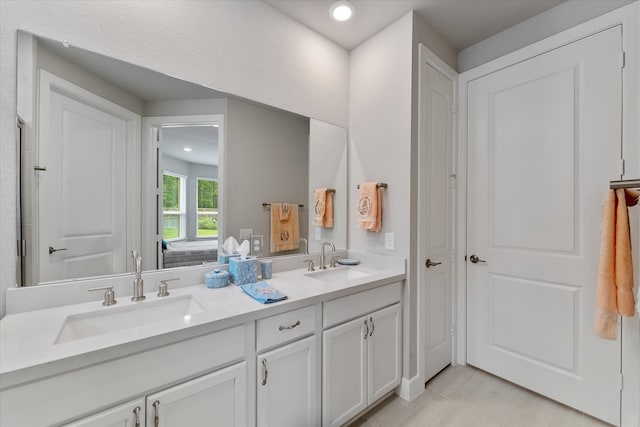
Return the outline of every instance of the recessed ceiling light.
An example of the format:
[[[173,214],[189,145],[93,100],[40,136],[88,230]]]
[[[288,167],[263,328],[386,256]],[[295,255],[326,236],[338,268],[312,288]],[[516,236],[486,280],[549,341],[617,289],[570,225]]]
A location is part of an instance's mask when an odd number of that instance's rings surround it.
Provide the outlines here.
[[[334,20],[341,21],[346,21],[352,18],[355,12],[355,8],[353,4],[349,1],[345,0],[341,0],[334,3],[330,8],[330,15]]]
[[[190,147],[184,147],[183,151],[184,150],[186,152],[191,152],[192,150],[192,148]]]

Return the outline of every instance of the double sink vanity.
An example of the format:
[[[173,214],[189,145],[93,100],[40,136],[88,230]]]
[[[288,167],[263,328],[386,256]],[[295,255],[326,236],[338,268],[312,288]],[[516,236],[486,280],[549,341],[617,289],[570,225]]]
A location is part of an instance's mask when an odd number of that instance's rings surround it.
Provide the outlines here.
[[[0,322],[0,425],[19,426],[69,425],[78,426],[201,426],[330,426],[344,424],[395,389],[401,378],[402,317],[401,304],[405,265],[404,259],[349,252],[349,256],[363,261],[360,265],[308,271],[296,256],[273,260],[274,273],[268,284],[289,297],[285,301],[264,305],[245,294],[237,285],[211,290],[204,285],[205,266],[144,273],[146,300],[131,302],[131,275],[12,290],[7,295],[8,314]],[[90,288],[107,284],[114,287],[117,304],[103,306],[101,293],[86,292]],[[60,297],[34,307],[29,301],[39,293],[39,300],[46,300],[52,286],[67,286],[67,299]],[[167,279],[169,296],[157,296],[159,281]]]

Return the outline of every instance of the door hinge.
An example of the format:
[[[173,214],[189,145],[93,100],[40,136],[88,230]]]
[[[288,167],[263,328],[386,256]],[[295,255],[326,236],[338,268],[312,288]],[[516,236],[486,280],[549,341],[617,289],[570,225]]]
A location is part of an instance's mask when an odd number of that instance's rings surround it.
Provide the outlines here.
[[[620,54],[620,67],[621,69],[625,67],[626,61],[626,54],[623,50]]]
[[[452,114],[456,114],[457,112],[457,104],[453,103],[451,107],[451,110]]]
[[[620,373],[619,378],[619,390],[623,390],[624,383],[623,379],[623,375],[624,374]]]
[[[18,257],[22,257],[26,256],[26,240],[24,239],[21,239],[17,240],[17,255]]]
[[[457,176],[454,174],[453,173],[450,177],[451,181],[451,188],[455,189],[457,184]]]
[[[450,336],[453,337],[454,337],[455,333],[455,328],[453,323],[451,324],[450,325]]]
[[[618,170],[618,172],[621,178],[624,176],[625,172],[625,159],[621,158],[623,159],[619,159]]]

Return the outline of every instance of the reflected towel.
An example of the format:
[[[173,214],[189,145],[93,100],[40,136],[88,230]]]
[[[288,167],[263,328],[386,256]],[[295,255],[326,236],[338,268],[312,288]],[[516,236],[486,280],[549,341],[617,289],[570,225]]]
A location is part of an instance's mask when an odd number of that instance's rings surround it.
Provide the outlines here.
[[[270,287],[267,282],[260,282],[245,284],[240,286],[243,291],[257,301],[263,304],[267,304],[276,302],[284,300],[288,298],[287,296]]]
[[[273,253],[290,250],[299,249],[298,240],[300,236],[299,221],[299,210],[297,204],[287,204],[288,208],[288,212],[287,219],[281,221],[282,211],[282,203],[271,203],[271,222],[270,239],[270,252]]]
[[[635,206],[638,202],[638,192],[631,190],[619,189],[608,191],[603,206],[601,233],[601,242],[596,299],[595,334],[601,338],[614,340],[617,338],[618,322],[619,315],[634,316],[633,276],[633,272],[628,211],[627,206]]]
[[[328,228],[332,228],[334,225],[333,200],[332,193],[328,192],[326,188],[319,188],[314,190],[314,211],[312,225]]]
[[[358,224],[359,228],[370,231],[377,232],[381,230],[382,223],[381,219],[382,215],[382,208],[380,196],[380,191],[377,186],[377,182],[369,182],[360,185],[358,207]]]

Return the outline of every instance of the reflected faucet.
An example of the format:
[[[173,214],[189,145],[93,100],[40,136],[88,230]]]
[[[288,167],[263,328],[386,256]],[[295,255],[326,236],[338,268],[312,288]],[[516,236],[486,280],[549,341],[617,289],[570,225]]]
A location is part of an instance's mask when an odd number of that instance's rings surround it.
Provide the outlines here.
[[[137,250],[132,250],[132,255],[134,263],[134,272],[135,278],[133,284],[133,296],[131,297],[131,301],[141,301],[145,299],[143,285],[143,281],[141,277],[141,269],[142,257],[139,255]]]
[[[304,254],[308,255],[309,254],[308,241],[306,238],[302,237],[298,239],[297,243],[300,243],[301,241],[305,243],[305,250]]]
[[[321,247],[320,266],[319,268],[323,270],[327,268],[326,264],[325,247],[327,245],[331,246],[332,251],[335,252],[335,247],[334,243],[329,241],[326,241],[322,243]]]

